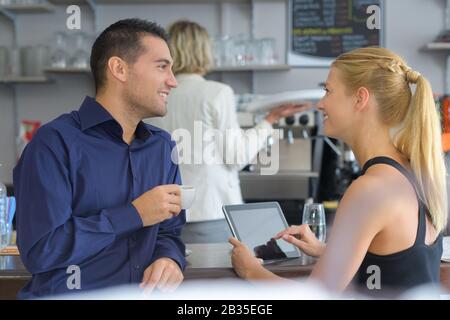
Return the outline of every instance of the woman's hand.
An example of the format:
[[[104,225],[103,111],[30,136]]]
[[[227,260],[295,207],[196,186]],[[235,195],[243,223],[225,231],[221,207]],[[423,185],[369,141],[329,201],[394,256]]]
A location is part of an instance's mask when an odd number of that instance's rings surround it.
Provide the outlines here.
[[[286,241],[294,245],[308,255],[315,257],[321,256],[325,249],[326,244],[318,240],[315,235],[307,224],[303,224],[298,226],[291,226],[276,235],[274,239],[278,239],[282,238]]]
[[[291,104],[281,105],[272,109],[266,117],[265,119],[272,125],[281,119],[281,118],[286,117],[293,115],[297,113],[306,111],[312,108],[312,103],[305,103],[303,104]]]
[[[229,243],[233,245],[231,256],[232,264],[235,271],[241,278],[248,279],[256,277],[258,273],[264,273],[265,269],[261,264],[261,259],[256,258],[248,248],[248,247],[235,238],[230,236]]]

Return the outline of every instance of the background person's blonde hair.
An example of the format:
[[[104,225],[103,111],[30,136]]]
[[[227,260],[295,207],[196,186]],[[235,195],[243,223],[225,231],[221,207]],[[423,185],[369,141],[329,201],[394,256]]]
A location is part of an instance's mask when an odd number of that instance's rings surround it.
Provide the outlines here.
[[[193,73],[206,74],[210,69],[212,62],[212,51],[210,38],[205,28],[194,22],[186,21],[177,21],[169,27],[169,47],[174,61],[173,68],[174,74],[187,73]]]
[[[447,206],[446,171],[441,140],[441,129],[431,87],[427,79],[417,72],[411,69],[401,57],[384,48],[369,47],[354,50],[339,56],[332,65],[341,71],[343,82],[350,93],[354,93],[360,87],[366,87],[375,98],[379,107],[380,117],[385,124],[392,128],[400,126],[400,130],[393,136],[393,142],[397,149],[408,158],[417,181],[419,196],[428,208],[430,212],[433,224],[439,233],[445,228],[447,221]],[[409,84],[416,84],[416,89],[413,96]]]

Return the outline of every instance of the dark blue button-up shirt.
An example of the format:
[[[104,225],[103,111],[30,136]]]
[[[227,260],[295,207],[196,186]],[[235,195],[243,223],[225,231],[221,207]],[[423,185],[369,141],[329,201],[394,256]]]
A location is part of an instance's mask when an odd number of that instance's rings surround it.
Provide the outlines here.
[[[81,290],[131,283],[140,283],[146,268],[158,258],[167,257],[175,260],[183,270],[185,266],[184,246],[179,237],[181,229],[185,222],[184,210],[177,216],[156,225],[144,228],[140,217],[131,202],[149,189],[162,184],[182,184],[178,168],[171,160],[171,152],[175,145],[167,132],[142,122],[138,125],[131,146],[122,140],[122,128],[103,107],[92,98],[87,97],[78,111],[63,115],[40,128],[23,153],[14,171],[14,187],[17,200],[17,241],[23,263],[33,275],[31,280],[19,294],[19,298],[30,298],[76,291],[76,281],[74,268],[70,265],[79,266]]]

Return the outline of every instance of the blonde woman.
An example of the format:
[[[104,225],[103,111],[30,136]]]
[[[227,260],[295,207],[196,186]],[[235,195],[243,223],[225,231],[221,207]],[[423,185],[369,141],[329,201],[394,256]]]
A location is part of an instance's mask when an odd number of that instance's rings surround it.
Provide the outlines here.
[[[265,145],[268,137],[272,132],[272,124],[282,118],[305,110],[307,106],[297,105],[288,105],[275,108],[258,124],[250,130],[241,131],[238,123],[234,93],[231,87],[225,84],[204,79],[204,75],[210,70],[212,58],[210,38],[205,28],[194,22],[186,21],[178,21],[169,27],[169,45],[174,62],[173,69],[179,86],[168,95],[168,114],[164,117],[150,122],[176,135],[176,129],[183,129],[190,133],[192,151],[190,159],[180,159],[180,169],[183,183],[196,187],[196,198],[192,206],[187,212],[187,223],[182,232],[182,239],[188,243],[217,242],[226,242],[230,234],[229,229],[222,211],[222,205],[242,203],[242,199],[238,171],[248,164]],[[223,145],[219,143],[220,139],[212,142],[195,143],[207,137],[197,136],[207,131],[224,133],[231,130],[233,134],[225,137]],[[205,161],[204,155],[208,148],[221,156],[220,161]],[[227,155],[236,155],[233,162],[227,160]],[[257,139],[252,141],[251,137],[256,133]],[[185,150],[183,156],[188,157]],[[200,159],[201,163],[193,160]]]
[[[320,257],[310,276],[332,290],[342,291],[354,280],[355,284],[367,293],[397,292],[427,283],[439,283],[440,259],[442,252],[442,235],[447,219],[446,172],[441,145],[441,131],[430,85],[424,76],[410,68],[402,58],[384,48],[362,48],[340,55],[332,65],[325,86],[326,93],[317,106],[323,114],[325,135],[344,140],[352,149],[362,167],[362,175],[351,184],[340,203],[329,240],[326,245],[315,238],[308,225],[293,226],[279,233],[275,238],[290,242],[309,255]],[[232,262],[238,275],[249,280],[281,279],[264,268],[245,246],[234,238],[229,239],[233,245]],[[411,92],[411,85],[415,85],[415,93]],[[376,272],[379,279],[370,278]]]

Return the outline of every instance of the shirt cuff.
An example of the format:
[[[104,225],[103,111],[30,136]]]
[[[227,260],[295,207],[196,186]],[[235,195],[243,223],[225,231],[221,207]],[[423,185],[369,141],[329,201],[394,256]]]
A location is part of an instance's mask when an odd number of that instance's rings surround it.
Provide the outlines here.
[[[176,262],[183,272],[187,264],[184,254],[182,255],[177,252],[176,253],[174,249],[169,250],[167,249],[157,249],[154,254],[152,258],[152,263],[158,259],[161,258],[169,258]]]
[[[271,134],[273,129],[273,128],[272,124],[271,124],[266,120],[264,119],[254,127],[257,129],[264,129],[270,131]]]
[[[135,231],[143,227],[142,220],[135,207],[131,204],[126,205],[108,209],[105,210],[105,214],[109,220],[112,226],[114,233],[119,236]]]

